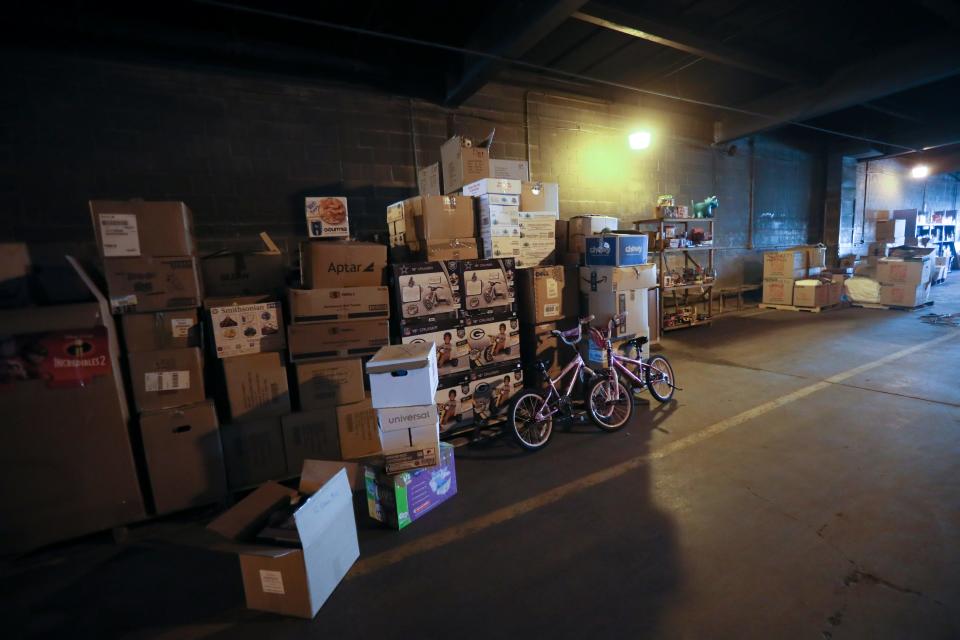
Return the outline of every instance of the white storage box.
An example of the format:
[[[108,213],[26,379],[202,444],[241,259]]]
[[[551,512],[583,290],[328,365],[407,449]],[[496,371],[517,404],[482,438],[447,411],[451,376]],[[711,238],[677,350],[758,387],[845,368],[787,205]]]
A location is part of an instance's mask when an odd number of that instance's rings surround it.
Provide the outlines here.
[[[366,370],[369,375],[373,408],[405,407],[432,404],[439,381],[435,342],[428,343],[391,345],[382,347],[366,365]]]

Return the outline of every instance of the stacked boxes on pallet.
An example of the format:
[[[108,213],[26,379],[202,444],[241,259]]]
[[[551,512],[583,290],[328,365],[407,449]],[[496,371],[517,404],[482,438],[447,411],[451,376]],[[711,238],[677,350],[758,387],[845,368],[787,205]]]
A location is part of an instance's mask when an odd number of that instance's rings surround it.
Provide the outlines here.
[[[890,257],[882,258],[878,261],[876,278],[880,285],[880,304],[899,307],[914,307],[926,303],[929,298],[930,288],[933,276],[933,248],[905,247],[891,251]]]
[[[183,203],[135,201],[90,201],[90,208],[99,252],[103,262],[111,309],[122,315],[123,341],[156,512],[165,513],[222,500],[226,492],[217,413],[212,403],[206,399],[198,310],[203,294],[198,268],[191,210]]]
[[[828,278],[821,280],[820,276],[825,264],[825,248],[821,246],[802,246],[788,249],[783,251],[765,252],[763,258],[763,281],[762,300],[764,304],[813,307],[826,306],[839,302],[842,286]]]

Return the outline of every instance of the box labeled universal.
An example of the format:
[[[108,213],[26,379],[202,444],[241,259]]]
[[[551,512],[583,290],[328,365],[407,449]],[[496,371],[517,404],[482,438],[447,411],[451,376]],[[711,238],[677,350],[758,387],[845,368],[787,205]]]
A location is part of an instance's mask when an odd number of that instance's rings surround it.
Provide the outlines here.
[[[585,263],[589,266],[628,266],[645,264],[647,260],[648,248],[648,237],[644,235],[605,234],[600,236],[593,236],[585,238]]]
[[[431,262],[393,264],[394,291],[397,307],[397,316],[404,322],[412,319],[431,320],[457,319],[461,306],[460,261],[435,261]]]
[[[218,359],[256,353],[282,350],[285,346],[285,336],[280,303],[256,297],[244,298],[209,298],[204,302],[210,317],[210,330],[213,336],[215,349]]]
[[[425,405],[416,406],[377,408],[378,423],[380,430],[386,432],[425,427],[436,427],[438,420],[436,405],[432,402]]]
[[[381,348],[366,364],[366,370],[369,376],[372,402],[374,408],[398,407],[428,404],[433,401],[438,383],[438,372],[435,344],[423,344],[389,345]]]
[[[455,495],[457,491],[457,486],[453,446],[442,442],[439,447],[439,463],[436,467],[419,469],[398,475],[389,475],[382,466],[365,466],[364,473],[368,512],[371,518],[398,529],[403,529]]]
[[[496,307],[513,308],[515,301],[515,262],[511,257],[501,259],[486,259],[461,262],[461,277],[463,289],[463,306],[467,315],[473,312]]]
[[[340,238],[349,236],[349,222],[347,198],[338,196],[332,197],[306,197],[305,202],[305,210],[308,234],[309,238]]]
[[[459,320],[449,320],[445,321],[428,321],[405,324],[400,330],[402,344],[425,344],[432,343],[436,345],[438,370],[438,376],[443,376],[469,370],[471,349],[466,334],[466,329]]]
[[[657,286],[657,266],[653,264],[644,264],[627,267],[615,267],[593,266],[579,268],[579,283],[580,291],[584,293],[599,292],[606,292],[613,293],[638,289],[647,289]]]
[[[510,195],[519,195],[521,191],[521,182],[517,180],[494,178],[485,178],[468,184],[463,187],[464,194],[477,197],[487,195],[497,194]]]
[[[326,322],[348,320],[390,318],[389,290],[385,287],[360,287],[305,289],[289,289],[288,298],[292,321],[296,323],[311,322]]]

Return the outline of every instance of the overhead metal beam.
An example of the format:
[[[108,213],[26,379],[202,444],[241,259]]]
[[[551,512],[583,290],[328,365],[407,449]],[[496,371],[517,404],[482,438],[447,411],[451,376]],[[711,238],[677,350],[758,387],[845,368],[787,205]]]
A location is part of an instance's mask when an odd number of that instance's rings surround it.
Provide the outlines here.
[[[770,116],[762,118],[740,114],[729,114],[716,124],[715,143],[724,143],[775,128],[791,122],[801,122],[943,79],[960,73],[960,44],[944,38],[939,41],[926,41],[876,55],[838,70],[824,83],[814,88],[791,88],[740,106],[747,111]]]
[[[476,26],[475,34],[465,48],[492,53],[505,58],[519,58],[569,18],[571,14],[585,4],[587,0],[533,0],[533,1],[507,3],[507,7],[501,10],[489,12],[490,17]],[[504,63],[488,58],[481,58],[468,63],[461,74],[448,83],[449,88],[444,103],[448,106],[457,106],[470,97],[505,67]],[[511,25],[516,25],[515,31],[510,31]]]
[[[641,17],[602,5],[591,4],[586,12],[576,11],[571,17],[581,21],[684,52],[715,62],[788,83],[804,83],[810,80],[809,76],[794,68],[763,57],[743,52],[719,41],[702,37],[687,30],[658,22],[645,17]]]

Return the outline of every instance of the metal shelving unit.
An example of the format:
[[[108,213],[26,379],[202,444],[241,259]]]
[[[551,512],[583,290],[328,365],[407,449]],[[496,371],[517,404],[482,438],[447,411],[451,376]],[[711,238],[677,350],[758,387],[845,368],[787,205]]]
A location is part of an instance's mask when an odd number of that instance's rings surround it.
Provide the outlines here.
[[[711,324],[713,315],[713,300],[712,291],[715,282],[696,283],[677,285],[666,285],[668,256],[682,253],[685,267],[692,265],[702,271],[714,270],[714,247],[710,245],[697,245],[688,247],[668,248],[650,252],[657,255],[659,277],[660,303],[659,323],[662,332]],[[713,218],[664,218],[635,220],[633,224],[639,231],[644,226],[657,225],[659,238],[664,242],[666,225],[683,225],[686,231],[692,225],[709,226],[709,236],[713,237]],[[678,310],[682,306],[693,306],[695,314],[693,322],[666,327],[664,321],[668,309]],[[692,254],[706,252],[706,264],[702,265]],[[705,308],[707,319],[699,320],[695,317],[700,315],[698,311],[701,305]]]

